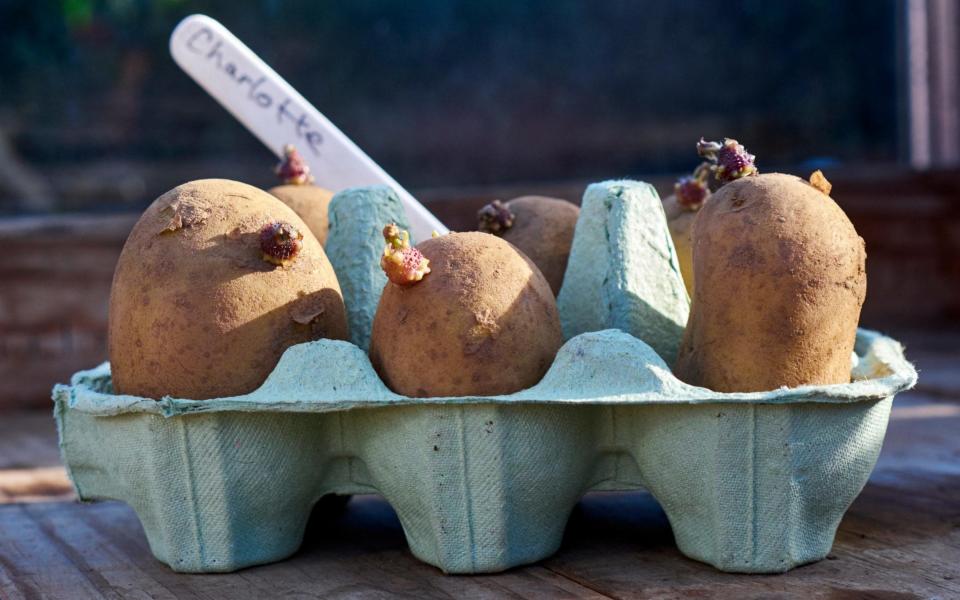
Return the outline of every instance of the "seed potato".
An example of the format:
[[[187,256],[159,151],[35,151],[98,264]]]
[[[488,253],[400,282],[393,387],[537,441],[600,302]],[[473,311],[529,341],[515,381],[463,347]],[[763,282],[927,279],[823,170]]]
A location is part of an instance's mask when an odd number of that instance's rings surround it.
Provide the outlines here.
[[[132,230],[121,253],[112,284],[108,336],[115,392],[154,398],[170,395],[179,398],[202,399],[248,393],[260,386],[288,346],[320,338],[347,339],[346,313],[337,278],[319,242],[295,212],[266,192],[245,184],[226,180],[209,179],[186,183],[162,195],[146,210]],[[280,222],[287,225],[277,231],[295,234],[279,241],[297,242],[297,250],[266,257],[260,240],[264,226]]]
[[[490,204],[481,213],[481,231],[495,234],[517,247],[536,265],[547,280],[554,295],[558,294],[563,281],[575,229],[580,210],[578,206],[565,200],[542,196],[521,196],[504,203],[501,207],[509,212],[508,224],[502,222],[493,224],[495,231],[490,228],[490,223],[486,222],[484,212],[490,210]]]
[[[850,382],[852,348],[866,288],[864,243],[843,211],[827,194],[796,176],[775,173],[746,177],[723,186],[706,202],[695,220],[693,234],[694,294],[690,317],[674,372],[685,382],[723,392],[746,392],[814,384],[837,384]]]
[[[302,219],[321,245],[325,245],[329,229],[328,207],[333,196],[333,192],[324,188],[310,184],[284,184],[272,188],[267,191],[288,206]]]
[[[678,256],[681,275],[689,296],[693,298],[694,288],[692,251],[692,228],[697,212],[684,209],[679,204],[673,194],[663,199],[663,205],[670,233]]]
[[[374,320],[370,348],[371,361],[388,387],[402,395],[422,397],[508,394],[527,388],[537,383],[549,368],[563,341],[555,298],[546,280],[531,260],[509,243],[495,236],[479,232],[449,234],[424,241],[415,247],[429,262],[429,273],[407,286],[388,281],[383,291]]]

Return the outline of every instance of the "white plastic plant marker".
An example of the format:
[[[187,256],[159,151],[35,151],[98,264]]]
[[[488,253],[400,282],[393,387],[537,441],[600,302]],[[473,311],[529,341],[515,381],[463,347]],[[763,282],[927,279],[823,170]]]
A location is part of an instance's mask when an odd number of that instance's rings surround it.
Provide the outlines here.
[[[219,22],[205,15],[196,14],[186,17],[177,26],[170,37],[170,53],[178,65],[279,157],[288,143],[297,146],[319,184],[336,192],[351,187],[381,184],[393,187],[402,202],[415,240],[429,239],[433,231],[443,234],[449,231],[442,223],[330,121],[269,66]]]

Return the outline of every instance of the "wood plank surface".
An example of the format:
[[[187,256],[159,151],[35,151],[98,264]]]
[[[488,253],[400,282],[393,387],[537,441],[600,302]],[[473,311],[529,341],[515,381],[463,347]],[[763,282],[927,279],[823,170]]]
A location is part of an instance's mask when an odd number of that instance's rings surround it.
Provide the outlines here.
[[[56,500],[70,494],[69,487],[18,496],[5,481],[14,471],[22,476],[36,463],[38,476],[49,479],[58,469],[53,423],[49,413],[8,413],[0,416],[0,495],[8,489],[7,505],[0,504],[0,597],[5,600],[113,598],[451,598],[765,598],[843,599],[960,598],[960,379],[953,342],[930,344],[921,336],[907,337],[921,368],[921,386],[897,398],[882,455],[868,485],[842,521],[832,553],[825,560],[778,575],[727,575],[678,553],[666,517],[649,493],[593,493],[584,498],[572,514],[560,552],[540,563],[495,575],[447,576],[411,556],[396,516],[387,503],[377,496],[353,497],[345,507],[334,504],[314,511],[302,549],[289,560],[222,575],[178,575],[152,557],[138,520],[126,505],[116,502],[85,504]],[[934,383],[923,385],[925,374]]]

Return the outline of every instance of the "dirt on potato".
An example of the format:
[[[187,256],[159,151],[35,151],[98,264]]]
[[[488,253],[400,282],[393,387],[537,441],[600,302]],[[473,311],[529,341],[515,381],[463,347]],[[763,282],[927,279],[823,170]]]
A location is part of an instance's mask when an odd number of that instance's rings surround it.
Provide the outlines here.
[[[109,350],[115,392],[153,398],[168,396],[197,399],[244,394],[259,388],[288,346],[320,338],[347,339],[347,327],[345,307],[337,278],[319,242],[292,209],[266,192],[236,181],[210,179],[186,183],[162,195],[145,211],[129,235],[116,268],[111,293],[109,323]],[[302,235],[299,249],[284,267],[265,260],[261,239],[262,228],[271,223],[285,223],[286,230]]]
[[[676,376],[689,383],[722,392],[758,391],[812,384],[837,384],[850,382],[851,358],[861,308],[866,294],[865,245],[842,210],[830,197],[803,179],[790,175],[773,173],[739,179],[722,187],[704,205],[695,220],[693,234],[694,293],[690,317],[675,369]]]
[[[485,232],[452,233],[424,241],[416,246],[429,261],[430,272],[415,284],[403,286],[388,282],[384,289],[373,324],[370,351],[371,361],[388,387],[398,393],[418,397],[492,395],[513,393],[536,384],[548,370],[562,342],[559,317],[554,296],[546,280],[531,260],[506,241]]]

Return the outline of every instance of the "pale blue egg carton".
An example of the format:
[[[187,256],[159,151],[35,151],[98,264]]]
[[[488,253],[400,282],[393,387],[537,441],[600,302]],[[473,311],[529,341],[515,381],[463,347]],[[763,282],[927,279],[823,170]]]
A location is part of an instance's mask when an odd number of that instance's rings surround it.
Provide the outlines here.
[[[381,249],[380,229],[385,221],[403,219],[399,201],[385,188],[359,188],[338,194],[331,205],[331,233],[327,245],[347,302],[353,343],[323,340],[290,347],[263,386],[249,395],[211,400],[149,399],[112,394],[109,364],[76,374],[70,384],[53,389],[64,461],[81,500],[120,499],[137,511],[154,555],[178,572],[222,572],[283,559],[298,550],[312,506],[322,495],[381,493],[396,511],[415,556],[450,573],[494,572],[543,559],[558,549],[570,511],[586,491],[647,488],[664,507],[682,553],[726,571],[772,573],[823,558],[829,551],[840,519],[866,482],[879,454],[894,394],[915,385],[916,375],[897,342],[867,330],[858,333],[852,383],[725,395],[679,382],[661,356],[674,358],[689,306],[659,200],[650,185],[620,180],[588,187],[559,304],[567,341],[544,379],[532,388],[502,397],[408,398],[389,391],[372,368],[365,351],[383,277],[376,265]]]

